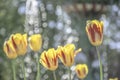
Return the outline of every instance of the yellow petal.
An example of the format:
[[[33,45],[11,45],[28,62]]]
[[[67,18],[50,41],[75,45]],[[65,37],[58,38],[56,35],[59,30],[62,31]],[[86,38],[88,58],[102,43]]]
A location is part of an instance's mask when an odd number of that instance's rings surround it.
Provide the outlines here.
[[[40,34],[33,34],[35,35],[31,35],[29,38],[29,44],[30,48],[34,51],[39,51],[41,47],[42,43],[42,38]]]
[[[75,56],[80,52],[83,50],[80,48],[79,49],[75,51]]]
[[[13,35],[14,40],[17,45],[21,44],[20,43],[21,38],[22,40],[22,35],[19,33],[17,33]]]
[[[20,52],[19,55],[25,55],[25,54],[27,51],[27,34],[23,34],[22,36],[21,45],[20,43],[19,48]]]
[[[27,34],[23,34],[23,40],[25,45],[27,46]]]

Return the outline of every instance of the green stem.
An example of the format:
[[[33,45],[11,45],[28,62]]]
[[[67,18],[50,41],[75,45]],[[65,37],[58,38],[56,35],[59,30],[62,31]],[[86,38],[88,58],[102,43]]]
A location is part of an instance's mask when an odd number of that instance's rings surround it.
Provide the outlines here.
[[[39,59],[39,55],[37,55],[37,61],[36,59],[37,63],[37,73],[36,80],[40,80],[40,70]],[[37,52],[36,54],[38,54]]]
[[[69,66],[68,70],[69,68],[69,80],[71,80],[71,71]]]
[[[15,62],[16,61],[12,60],[12,64],[13,76],[13,80],[16,80],[16,73],[15,66]]]
[[[54,80],[57,80],[56,77],[55,71],[53,71],[53,74]]]
[[[22,69],[24,77],[24,80],[26,80],[26,76],[25,71],[26,73],[24,63],[24,59],[22,59]]]
[[[97,46],[96,49],[99,61],[100,67],[100,80],[103,80],[103,75],[102,66],[102,62],[100,56],[100,54]]]

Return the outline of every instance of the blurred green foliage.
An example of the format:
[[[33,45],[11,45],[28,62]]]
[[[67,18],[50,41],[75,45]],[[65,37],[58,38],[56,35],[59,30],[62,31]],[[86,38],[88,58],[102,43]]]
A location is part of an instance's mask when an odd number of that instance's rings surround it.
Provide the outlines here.
[[[11,80],[12,76],[11,78],[12,75],[9,74],[12,74],[11,67],[11,63],[9,59],[7,59],[7,58],[3,51],[3,44],[6,39],[13,33],[18,32],[23,32],[24,30],[24,15],[19,14],[18,11],[19,6],[20,8],[21,2],[20,0],[19,1],[13,0],[0,0],[0,43],[1,41],[0,45],[0,49],[1,47],[0,52],[0,80]]]

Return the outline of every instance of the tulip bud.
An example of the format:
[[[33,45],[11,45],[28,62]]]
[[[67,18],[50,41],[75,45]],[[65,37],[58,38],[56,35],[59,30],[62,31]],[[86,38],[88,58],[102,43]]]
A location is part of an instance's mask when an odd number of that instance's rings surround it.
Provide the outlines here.
[[[118,80],[118,78],[109,78],[109,80]]]
[[[86,30],[89,40],[93,46],[97,46],[101,45],[103,38],[103,22],[101,21],[95,20],[91,20],[93,21],[87,21]]]
[[[6,54],[8,58],[13,59],[17,57],[17,54],[12,44],[12,41],[10,40],[7,41],[6,40],[3,46],[4,51]]]
[[[50,70],[56,70],[58,66],[58,61],[56,52],[53,47],[52,49],[50,49],[47,51],[45,51],[41,54],[40,59],[40,63],[46,68]]]
[[[35,35],[31,35],[29,38],[29,44],[30,48],[34,51],[39,51],[41,47],[42,43],[42,38],[40,34],[33,34]]]
[[[81,79],[83,79],[87,76],[88,72],[88,68],[86,64],[79,64],[75,66],[77,67],[75,69],[77,76]]]

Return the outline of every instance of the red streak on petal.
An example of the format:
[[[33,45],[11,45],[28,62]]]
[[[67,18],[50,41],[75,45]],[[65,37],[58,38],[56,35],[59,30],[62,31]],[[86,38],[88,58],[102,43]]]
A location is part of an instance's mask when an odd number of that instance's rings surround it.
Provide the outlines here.
[[[54,64],[56,67],[57,64],[57,60],[55,56],[54,58]]]
[[[45,60],[43,59],[40,60],[42,61],[46,64]]]
[[[80,70],[77,70],[78,75],[81,76],[81,74]]]
[[[15,49],[16,51],[17,47],[17,46],[13,38],[13,37],[12,35],[12,40],[13,46]]]
[[[9,54],[10,48],[9,50],[9,46],[6,42],[7,51]]]
[[[45,56],[46,63],[50,69],[50,64],[46,55],[46,53],[44,53],[44,58]]]
[[[57,59],[56,55],[57,54],[53,53],[53,59],[52,59],[54,63],[55,67],[56,66],[56,62],[58,61],[56,61]]]
[[[66,59],[64,54],[62,50],[61,52],[61,55],[63,59],[63,60],[66,64]]]
[[[83,70],[83,74],[86,75],[86,71],[84,67]]]
[[[95,42],[95,32],[91,25],[91,23],[89,27],[88,26],[88,31],[93,42]]]
[[[100,31],[100,26],[96,27],[98,26],[95,24],[93,24],[93,27],[94,31],[98,33],[101,39],[102,35]]]

